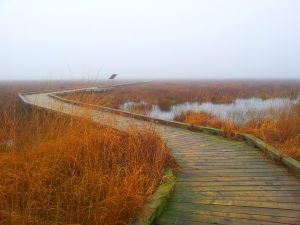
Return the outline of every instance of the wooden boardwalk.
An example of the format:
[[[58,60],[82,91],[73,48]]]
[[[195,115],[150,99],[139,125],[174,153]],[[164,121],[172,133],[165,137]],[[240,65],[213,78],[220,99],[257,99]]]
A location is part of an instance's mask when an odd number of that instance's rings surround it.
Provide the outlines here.
[[[244,143],[202,133],[196,133],[176,128],[169,127],[156,124],[157,129],[161,132],[173,154],[183,169],[176,175],[177,179],[175,191],[170,200],[166,209],[156,223],[161,225],[176,224],[184,225],[189,224],[235,224],[239,225],[264,224],[300,224],[300,179],[292,175],[283,167],[275,164],[266,158],[256,149]],[[86,115],[86,110],[79,106],[75,106],[50,98],[47,93],[42,94],[25,95],[26,100],[31,103],[42,107],[75,115]],[[103,123],[122,129],[125,125],[133,123],[139,126],[149,124],[149,122],[142,121],[101,111],[91,110],[92,119],[97,122]]]

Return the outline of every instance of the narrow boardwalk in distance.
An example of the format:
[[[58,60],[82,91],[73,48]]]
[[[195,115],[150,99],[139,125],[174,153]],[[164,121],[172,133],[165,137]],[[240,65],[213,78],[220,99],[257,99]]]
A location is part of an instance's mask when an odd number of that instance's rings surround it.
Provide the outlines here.
[[[156,223],[160,225],[177,224],[183,225],[192,224],[235,224],[239,225],[264,224],[300,224],[300,179],[291,174],[283,167],[275,164],[266,158],[255,148],[244,143],[202,133],[197,133],[171,127],[156,124],[157,129],[161,132],[173,154],[183,169],[176,174],[176,188],[166,208]],[[42,94],[33,94],[24,96],[27,102],[45,108],[79,116],[84,114],[84,108],[59,101],[49,97],[47,92]],[[92,119],[96,122],[110,125],[119,129],[131,122],[137,125],[150,124],[148,122],[96,110],[91,110]]]

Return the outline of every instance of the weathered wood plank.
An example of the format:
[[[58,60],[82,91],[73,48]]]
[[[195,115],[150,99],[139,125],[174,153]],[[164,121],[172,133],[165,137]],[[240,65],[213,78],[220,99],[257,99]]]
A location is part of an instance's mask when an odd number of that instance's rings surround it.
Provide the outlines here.
[[[244,163],[254,163],[258,162],[259,163],[265,164],[278,165],[274,162],[268,162],[268,161],[264,159],[260,160],[251,158],[245,158],[247,159],[240,158],[237,160],[223,159],[225,158],[214,158],[214,160],[208,159],[210,158],[192,157],[184,157],[186,158],[181,158],[178,160],[176,160],[180,163],[190,162],[199,163],[206,163],[215,164],[230,163],[234,163],[234,161],[238,162],[237,163],[237,164]]]
[[[212,172],[199,172],[199,170],[183,170],[185,171],[180,173],[182,174],[179,176],[192,177],[203,177],[207,176],[212,177],[225,177],[223,176],[232,177],[252,177],[257,176],[255,177],[261,176],[265,177],[266,176],[287,176],[289,175],[285,172],[281,171],[256,171],[240,172],[232,173],[224,170],[222,174],[220,171],[216,172],[210,171]]]
[[[208,166],[200,164],[194,163],[196,164],[185,164],[185,170],[193,169],[194,170],[206,170],[210,171],[221,170],[227,171],[225,170],[232,169],[236,170],[241,169],[250,169],[261,170],[259,169],[267,170],[278,171],[278,167],[274,166],[258,165],[236,165],[210,165]],[[282,171],[281,169],[280,171]]]
[[[157,224],[196,224],[200,223],[205,222],[212,224],[238,224],[236,225],[246,224],[244,225],[252,224],[256,225],[261,224],[267,225],[265,224],[300,224],[300,218],[279,217],[275,215],[271,216],[264,215],[242,214],[236,213],[232,213],[201,211],[202,210],[197,211],[193,211],[188,214],[183,213],[179,213],[167,209],[163,217],[158,220]]]
[[[257,201],[246,201],[239,200],[210,199],[203,199],[188,201],[184,199],[173,201],[173,199],[169,202],[184,203],[200,204],[207,205],[213,205],[234,206],[241,206],[256,207],[260,208],[279,209],[288,209],[295,210],[300,212],[300,203],[291,202],[285,203],[287,202],[278,202],[274,203],[274,202],[263,201],[259,201],[258,202],[259,198],[257,198]]]
[[[196,187],[202,187],[221,186],[221,187],[228,186],[300,186],[300,182],[296,181],[285,181],[287,180],[279,181],[216,181],[200,181],[202,182],[196,181],[190,181],[186,180],[184,181],[178,180],[177,183],[179,186]]]
[[[196,186],[190,185],[190,186],[186,183],[182,185],[179,184],[175,186],[177,187],[175,188],[182,190],[191,190],[195,192],[202,192],[213,191],[217,192],[220,191],[224,192],[227,191],[231,192],[240,191],[299,191],[300,187],[300,186],[254,186],[256,185],[249,186],[251,185],[245,186],[213,186],[215,185],[209,186],[203,186],[205,187],[200,186]]]
[[[289,176],[265,176],[251,177],[227,176],[207,177],[190,177],[180,176],[182,177],[177,177],[177,181],[180,182],[185,182],[183,181],[192,182],[216,182],[229,181],[227,182],[233,181],[231,182],[240,181],[288,181],[299,182],[296,178]]]
[[[200,168],[194,167],[196,168],[185,168],[182,170],[186,173],[204,173],[219,174],[244,173],[265,173],[281,172],[286,173],[286,170],[283,168],[278,167],[276,168],[267,168],[255,169],[257,168],[249,169],[225,169],[227,168],[219,169],[212,169],[208,170],[204,168]]]
[[[230,205],[232,206],[224,205],[203,204],[199,203],[195,204],[191,203],[184,203],[170,202],[167,210],[171,210],[179,212],[180,211],[184,213],[187,213],[201,211],[221,212],[234,213],[238,213],[254,215],[259,215],[274,216],[274,215],[282,217],[286,217],[295,218],[299,219],[299,215],[300,211],[298,210],[285,209],[267,208],[256,207],[242,206],[236,206]]]
[[[277,168],[277,165],[273,164],[268,165],[268,164],[250,163],[247,162],[243,163],[235,163],[237,164],[231,163],[214,163],[216,164],[210,163],[193,162],[185,161],[180,161],[177,163],[184,163],[185,166],[193,166],[197,167],[200,166],[204,168],[217,168],[219,167],[224,168],[228,167],[241,168],[245,168],[245,169],[249,167],[252,168]]]
[[[174,197],[177,194],[181,196],[188,196],[186,197],[195,196],[203,197],[204,200],[207,197],[300,197],[300,192],[299,190],[295,191],[210,191],[196,192],[192,190],[180,190],[176,189],[174,193]]]
[[[288,196],[281,197],[273,196],[224,196],[213,196],[211,197],[205,196],[205,199],[203,196],[199,196],[194,194],[187,195],[174,194],[173,198],[169,202],[175,201],[173,202],[189,202],[202,201],[203,199],[211,201],[218,200],[234,201],[261,202],[285,203],[296,203],[300,204],[300,194],[297,198],[297,196],[292,197]]]

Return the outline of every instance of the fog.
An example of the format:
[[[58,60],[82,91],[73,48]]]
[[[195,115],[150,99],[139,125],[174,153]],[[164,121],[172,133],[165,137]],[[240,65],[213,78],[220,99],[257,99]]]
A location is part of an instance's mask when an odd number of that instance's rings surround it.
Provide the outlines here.
[[[103,79],[114,73],[118,73],[121,79],[134,79],[138,78],[149,79],[204,79],[237,78],[241,79],[252,78],[300,78],[300,0],[294,0],[171,0],[69,0],[0,0],[0,80],[47,79]]]

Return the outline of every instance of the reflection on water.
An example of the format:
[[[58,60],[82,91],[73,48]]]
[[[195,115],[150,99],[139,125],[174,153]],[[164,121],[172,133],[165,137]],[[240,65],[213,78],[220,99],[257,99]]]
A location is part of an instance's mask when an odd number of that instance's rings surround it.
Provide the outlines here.
[[[272,111],[274,113],[291,106],[297,103],[300,99],[292,100],[288,98],[278,98],[263,100],[259,98],[252,98],[248,99],[236,99],[233,103],[229,104],[214,104],[210,102],[202,103],[200,104],[196,102],[193,103],[189,102],[172,106],[169,112],[163,111],[156,105],[152,105],[151,109],[147,111],[147,115],[157,118],[168,120],[173,120],[174,116],[186,111],[205,112],[210,113],[223,119],[227,119],[232,121],[240,125],[254,118],[260,118],[263,116],[265,116]],[[142,102],[138,103],[134,102],[128,102],[122,105],[121,104],[121,109],[126,111],[130,111],[130,109],[136,105],[141,104],[146,104]]]

